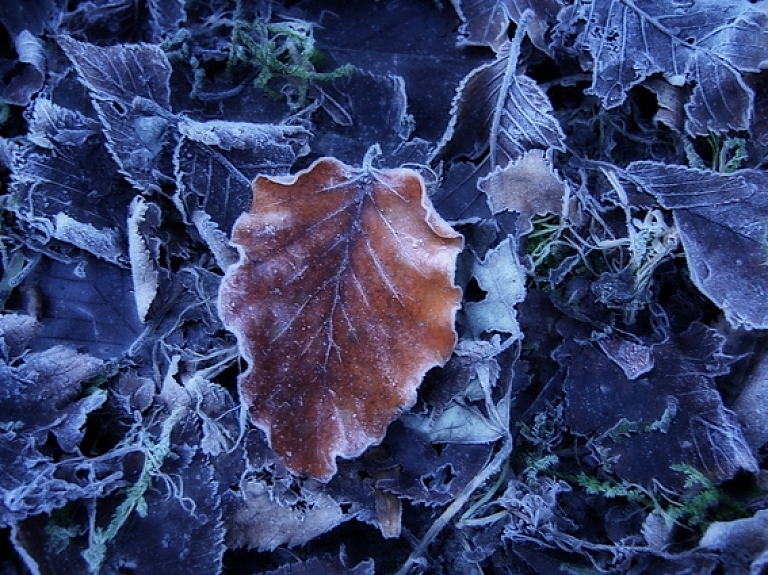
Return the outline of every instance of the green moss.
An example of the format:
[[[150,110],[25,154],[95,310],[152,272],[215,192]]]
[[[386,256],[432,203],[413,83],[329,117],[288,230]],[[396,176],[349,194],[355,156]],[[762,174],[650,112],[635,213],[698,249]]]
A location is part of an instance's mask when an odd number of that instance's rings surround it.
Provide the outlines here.
[[[270,23],[237,21],[232,29],[230,53],[227,65],[227,74],[232,75],[237,67],[243,66],[254,69],[258,72],[253,84],[276,98],[285,96],[291,109],[299,109],[306,105],[308,87],[312,82],[334,80],[351,74],[354,68],[350,65],[342,66],[330,72],[318,72],[315,68],[324,62],[325,57],[315,46],[311,24],[296,19],[279,23]],[[274,80],[284,83],[279,91],[273,88]]]
[[[134,511],[143,518],[147,512],[147,504],[145,498],[145,494],[152,484],[153,478],[162,476],[161,468],[166,458],[171,452],[171,433],[173,429],[187,411],[183,406],[173,411],[163,423],[159,440],[155,442],[148,438],[142,428],[138,428],[138,433],[136,449],[142,451],[144,455],[144,465],[137,481],[128,489],[124,500],[118,507],[106,528],[96,527],[95,511],[91,516],[88,548],[83,552],[83,556],[87,563],[92,574],[100,572],[107,550],[107,544],[114,539]]]

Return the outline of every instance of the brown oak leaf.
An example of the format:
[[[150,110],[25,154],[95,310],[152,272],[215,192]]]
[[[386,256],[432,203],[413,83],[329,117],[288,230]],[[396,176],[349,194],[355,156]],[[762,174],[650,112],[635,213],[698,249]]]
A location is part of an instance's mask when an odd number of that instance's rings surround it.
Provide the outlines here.
[[[282,457],[290,470],[327,482],[336,472],[335,457],[353,458],[382,439],[389,424],[416,400],[416,391],[427,369],[446,363],[456,343],[455,318],[462,292],[453,283],[456,258],[463,246],[463,238],[434,211],[420,176],[411,170],[354,169],[332,158],[323,158],[293,177],[259,177],[253,182],[254,198],[251,212],[241,215],[233,229],[232,243],[239,249],[240,261],[228,269],[220,289],[219,306],[224,324],[237,335],[241,353],[250,367],[239,379],[239,394],[248,407],[251,421],[266,433],[272,448]]]

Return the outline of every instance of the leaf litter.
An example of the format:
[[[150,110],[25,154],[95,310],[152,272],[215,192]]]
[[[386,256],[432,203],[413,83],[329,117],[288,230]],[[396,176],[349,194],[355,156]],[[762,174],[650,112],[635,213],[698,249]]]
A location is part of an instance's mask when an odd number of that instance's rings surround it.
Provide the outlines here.
[[[31,11],[0,7],[0,19],[10,39],[0,56],[4,74],[0,105],[2,181],[0,368],[2,466],[0,520],[18,572],[313,573],[751,573],[765,566],[765,346],[768,233],[765,195],[764,70],[768,63],[765,7],[758,1],[676,3],[645,0],[342,3],[219,0],[206,3],[149,2],[140,12],[123,3],[41,3]]]

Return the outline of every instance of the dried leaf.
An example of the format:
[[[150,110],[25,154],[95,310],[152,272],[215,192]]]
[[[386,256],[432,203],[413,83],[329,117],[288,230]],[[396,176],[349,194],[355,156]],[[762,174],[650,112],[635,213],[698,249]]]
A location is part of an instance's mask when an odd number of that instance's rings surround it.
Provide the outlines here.
[[[268,435],[271,445],[291,470],[328,481],[336,471],[335,456],[354,457],[383,438],[387,426],[401,411],[414,403],[416,389],[428,368],[446,363],[455,343],[454,316],[460,301],[460,290],[452,284],[456,257],[463,244],[462,238],[432,209],[420,177],[410,170],[355,169],[325,157],[292,178],[256,178],[252,211],[236,222],[232,241],[240,250],[241,261],[228,270],[220,291],[220,312],[226,325],[235,333],[250,369],[239,380],[240,397],[248,405],[252,421]]]
[[[525,299],[525,273],[508,237],[493,250],[489,251],[484,259],[475,263],[473,273],[481,289],[487,293],[484,300],[477,302],[468,302],[465,306],[466,317],[473,339],[480,340],[483,332],[497,332],[509,334],[515,339],[521,339],[522,335],[517,320],[515,306]]]
[[[653,162],[635,162],[629,166],[626,173],[643,188],[655,196],[662,206],[673,211],[676,223],[685,252],[692,280],[698,289],[722,309],[730,323],[752,329],[768,329],[768,268],[766,264],[768,245],[768,202],[764,193],[766,181],[762,172],[747,170],[727,174]]]
[[[504,166],[520,157],[527,150],[535,148],[564,150],[565,136],[557,120],[552,113],[552,106],[543,90],[530,77],[517,73],[520,36],[520,31],[513,42],[508,42],[501,46],[494,61],[476,68],[460,83],[452,108],[451,122],[432,159],[452,159],[463,156],[473,160],[477,159],[488,151],[490,167]]]
[[[463,35],[458,45],[489,46],[495,50],[499,48],[508,37],[508,29],[511,21],[519,23],[525,10],[530,10],[536,15],[528,25],[532,43],[543,52],[548,52],[548,43],[545,35],[549,27],[548,20],[553,20],[560,7],[556,0],[497,0],[493,1],[481,0],[450,0],[462,21],[459,31]]]
[[[158,158],[166,142],[168,128],[172,119],[170,111],[170,88],[171,66],[164,52],[157,46],[147,44],[119,45],[104,47],[77,41],[67,36],[59,36],[58,41],[67,55],[74,63],[81,81],[90,91],[93,104],[103,125],[109,151],[130,183],[141,193],[154,189],[160,190]]]
[[[607,108],[616,107],[623,102],[629,89],[654,74],[661,73],[675,85],[693,84],[692,98],[686,106],[688,132],[705,135],[710,131],[748,130],[754,94],[743,79],[743,72],[758,72],[768,59],[768,30],[765,26],[765,15],[747,1],[721,2],[701,2],[682,11],[675,3],[652,0],[629,2],[608,0],[581,3],[560,13],[563,37],[567,39],[580,20],[586,23],[574,46],[580,54],[584,47],[591,53],[594,61],[591,65],[593,80],[590,92],[600,97]]]
[[[149,309],[156,296],[159,285],[159,275],[156,269],[145,239],[140,228],[145,219],[146,215],[152,204],[147,204],[141,196],[136,196],[131,204],[128,220],[128,236],[129,252],[134,290],[134,294],[138,315],[141,321],[145,321]]]
[[[557,177],[542,150],[530,150],[519,159],[503,168],[497,168],[489,175],[478,180],[478,188],[485,193],[491,210],[495,215],[505,210],[519,212],[523,217],[520,223],[519,233],[524,234],[529,233],[533,228],[530,220],[533,215],[544,215],[548,213],[562,214],[564,197],[567,190],[565,182]]]

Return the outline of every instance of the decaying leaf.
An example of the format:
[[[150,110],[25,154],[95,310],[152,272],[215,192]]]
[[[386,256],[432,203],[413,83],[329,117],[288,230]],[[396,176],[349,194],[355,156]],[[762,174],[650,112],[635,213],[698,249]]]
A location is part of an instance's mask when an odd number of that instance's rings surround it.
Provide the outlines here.
[[[528,10],[534,13],[533,21],[529,23],[529,34],[534,45],[539,49],[546,52],[549,47],[545,36],[549,25],[548,20],[553,20],[559,8],[557,0],[450,0],[462,21],[460,32],[464,35],[459,41],[459,45],[466,45],[489,46],[494,49],[502,45],[507,38],[508,30],[511,21],[519,23],[525,11]]]
[[[612,460],[612,468],[618,477],[637,484],[650,485],[655,481],[667,486],[681,486],[683,477],[669,467],[682,462],[701,470],[707,477],[716,482],[726,481],[742,470],[755,473],[758,466],[733,412],[726,408],[713,382],[715,376],[728,373],[732,358],[722,353],[724,338],[712,329],[694,322],[685,333],[672,335],[668,341],[652,348],[654,366],[640,377],[630,379],[624,366],[617,365],[591,345],[566,344],[555,353],[559,362],[569,356],[568,375],[564,384],[567,400],[566,418],[575,433],[585,435],[597,433],[593,443],[606,458]]]
[[[635,162],[627,168],[627,174],[655,197],[663,207],[672,210],[685,252],[692,281],[701,291],[722,309],[730,323],[750,329],[764,329],[768,327],[768,268],[765,263],[768,246],[768,203],[764,192],[766,181],[763,173],[755,170],[743,170],[729,174],[651,162]]]
[[[593,80],[590,91],[601,98],[607,108],[616,107],[624,101],[629,89],[655,73],[662,73],[673,85],[693,84],[692,99],[686,104],[687,130],[693,134],[706,134],[710,131],[743,130],[748,128],[754,94],[743,79],[743,72],[758,72],[765,64],[768,54],[765,14],[745,0],[722,3],[709,0],[681,9],[673,3],[645,0],[634,2],[598,0],[592,2],[583,2],[560,12],[561,25],[566,34],[582,21],[586,23],[576,42],[577,51],[586,48],[595,60],[591,65]]]
[[[475,261],[474,274],[481,289],[488,293],[484,300],[477,302],[468,302],[465,306],[466,317],[473,339],[479,340],[484,332],[496,332],[508,334],[515,339],[521,339],[522,335],[517,320],[515,306],[525,298],[525,273],[513,248],[509,237],[488,253],[483,261]]]
[[[452,107],[452,116],[450,124],[434,155],[434,159],[452,159],[463,156],[475,160],[487,152],[491,167],[499,166],[503,167],[519,158],[527,150],[537,148],[545,149],[554,148],[563,150],[565,137],[560,125],[552,113],[552,107],[546,94],[531,77],[517,73],[519,45],[523,31],[518,30],[515,40],[501,46],[494,61],[476,68],[459,85]]]
[[[519,212],[523,217],[519,225],[521,234],[529,233],[533,228],[531,222],[533,215],[544,215],[549,212],[559,214],[563,212],[564,195],[567,190],[566,184],[554,172],[543,150],[529,150],[519,159],[503,168],[497,168],[487,176],[478,180],[478,188],[485,193],[491,211],[496,214],[506,210]]]
[[[239,390],[254,423],[266,433],[274,450],[283,457],[289,469],[327,482],[336,472],[335,456],[353,458],[384,437],[387,425],[404,409],[414,404],[416,391],[426,370],[446,362],[457,340],[453,325],[462,292],[453,283],[456,257],[464,241],[432,208],[419,175],[407,169],[379,171],[368,166],[358,170],[326,157],[295,176],[274,179],[261,176],[255,179],[253,208],[236,222],[232,240],[240,252],[240,262],[227,270],[220,292],[220,312],[224,322],[237,336],[249,369],[239,380]]]

